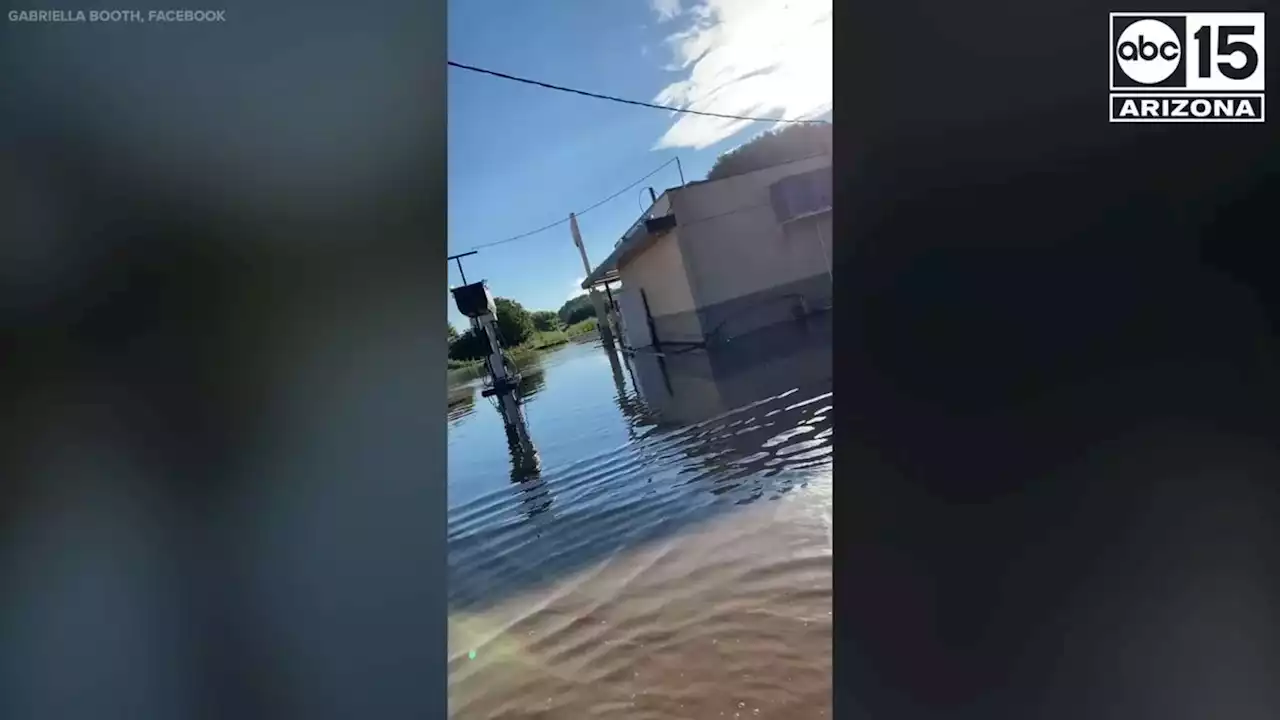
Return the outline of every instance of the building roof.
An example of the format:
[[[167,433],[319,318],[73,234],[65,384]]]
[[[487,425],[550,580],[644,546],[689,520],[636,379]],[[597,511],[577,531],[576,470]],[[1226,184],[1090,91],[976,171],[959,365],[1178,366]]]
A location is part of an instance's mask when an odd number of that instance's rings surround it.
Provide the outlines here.
[[[608,257],[597,266],[581,283],[582,289],[587,290],[595,286],[617,281],[619,264],[648,248],[659,237],[665,233],[636,232],[637,226],[652,218],[653,209],[662,198],[674,195],[685,188],[700,185],[727,181],[738,177],[771,170],[781,166],[802,163],[817,157],[830,157],[829,153],[823,152],[805,156],[774,165],[758,168],[749,172],[721,178],[688,182],[684,185],[665,190],[654,203],[627,231]],[[668,201],[668,208],[675,204]]]
[[[637,226],[650,219],[653,208],[657,206],[656,202],[640,216],[624,235],[607,258],[598,265],[583,281],[581,286],[585,291],[593,287],[618,280],[618,266],[622,261],[647,248],[659,236],[645,232],[634,232]],[[681,188],[669,188],[658,197],[658,201],[676,192]]]

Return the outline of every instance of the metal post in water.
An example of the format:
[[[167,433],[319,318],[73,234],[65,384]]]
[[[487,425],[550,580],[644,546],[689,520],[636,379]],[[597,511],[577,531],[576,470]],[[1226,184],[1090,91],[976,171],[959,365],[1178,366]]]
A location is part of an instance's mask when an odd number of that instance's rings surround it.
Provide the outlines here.
[[[604,283],[603,287],[605,291],[610,316],[613,322],[613,329],[616,330],[618,344],[624,349],[629,349],[625,328],[621,315],[619,311],[619,306],[610,289],[608,283]]]
[[[481,392],[484,397],[497,397],[497,405],[508,433],[513,433],[523,446],[532,447],[520,403],[518,382],[520,378],[507,367],[506,358],[497,326],[494,300],[484,281],[456,287],[451,290],[459,311],[470,319],[473,329],[482,333],[487,342],[488,351],[485,357],[485,366],[491,386]],[[475,252],[448,258],[457,261],[461,272],[460,258]]]
[[[518,379],[508,371],[496,325],[496,319],[493,314],[486,313],[476,318],[488,339],[490,352],[485,362],[492,382],[492,389],[486,392],[497,398],[505,426],[509,429],[514,429],[527,435],[518,399]]]

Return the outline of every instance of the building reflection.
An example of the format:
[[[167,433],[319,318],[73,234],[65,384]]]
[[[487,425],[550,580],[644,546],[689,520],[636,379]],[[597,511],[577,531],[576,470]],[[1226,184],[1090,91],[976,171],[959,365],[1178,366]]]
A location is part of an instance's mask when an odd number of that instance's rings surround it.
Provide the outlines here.
[[[728,347],[667,354],[637,353],[633,359],[640,393],[662,432],[688,465],[679,472],[687,478],[683,484],[702,485],[714,495],[740,491],[739,503],[753,502],[768,493],[776,496],[791,489],[792,479],[771,480],[780,473],[830,462],[831,435],[830,418],[832,375],[830,323],[820,316],[739,337]],[[804,483],[802,472],[794,481]]]
[[[801,388],[812,388],[825,384],[829,391],[832,375],[832,340],[830,314],[822,314],[799,321],[785,323],[736,338],[730,343],[705,349],[677,351],[660,355],[640,351],[632,358],[639,394],[663,427],[671,427],[696,423]]]
[[[653,424],[648,409],[640,395],[630,357],[615,348],[601,346],[601,351],[607,355],[610,364],[616,391],[614,401],[620,412],[627,421],[628,438],[635,441],[639,436],[639,429]]]

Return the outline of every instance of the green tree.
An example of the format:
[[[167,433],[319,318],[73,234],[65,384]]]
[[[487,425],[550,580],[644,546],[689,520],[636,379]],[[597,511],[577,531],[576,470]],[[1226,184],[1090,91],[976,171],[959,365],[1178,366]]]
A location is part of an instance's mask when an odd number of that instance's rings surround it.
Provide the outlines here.
[[[548,332],[560,329],[562,324],[557,313],[553,311],[538,311],[531,314],[531,316],[535,329],[541,332]]]
[[[477,360],[489,355],[489,347],[487,338],[484,334],[473,329],[469,329],[450,342],[449,349],[449,359],[462,361]]]
[[[507,298],[495,298],[496,324],[504,346],[509,349],[518,346],[530,339],[537,330],[533,315],[518,302]],[[449,358],[455,360],[474,360],[484,358],[490,351],[488,340],[483,331],[469,329],[459,334],[450,324],[449,329],[450,335]]]
[[[562,323],[567,326],[574,324],[595,315],[595,310],[588,294],[582,294],[571,299],[564,304],[557,313]]]
[[[588,301],[587,303],[577,306],[568,314],[567,325],[573,325],[596,316],[596,312],[593,304]]]
[[[535,328],[532,316],[519,302],[506,298],[495,298],[496,322],[503,344],[508,348],[512,348],[523,343],[534,334]]]
[[[831,152],[832,124],[813,125],[795,124],[776,131],[766,132],[739,146],[719,156],[706,176],[706,180],[717,180],[801,159],[815,155]]]

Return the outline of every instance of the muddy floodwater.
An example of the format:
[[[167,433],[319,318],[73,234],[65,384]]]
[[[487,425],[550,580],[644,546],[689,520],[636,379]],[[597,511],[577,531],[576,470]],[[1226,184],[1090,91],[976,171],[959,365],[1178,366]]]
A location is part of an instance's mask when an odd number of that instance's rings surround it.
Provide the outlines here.
[[[827,718],[831,716],[831,323],[819,316],[734,339],[713,351],[695,350],[666,356],[613,354],[596,343],[572,345],[548,355],[526,373],[527,421],[539,462],[535,468],[508,444],[498,412],[480,394],[449,409],[450,709],[453,718],[683,718]]]

